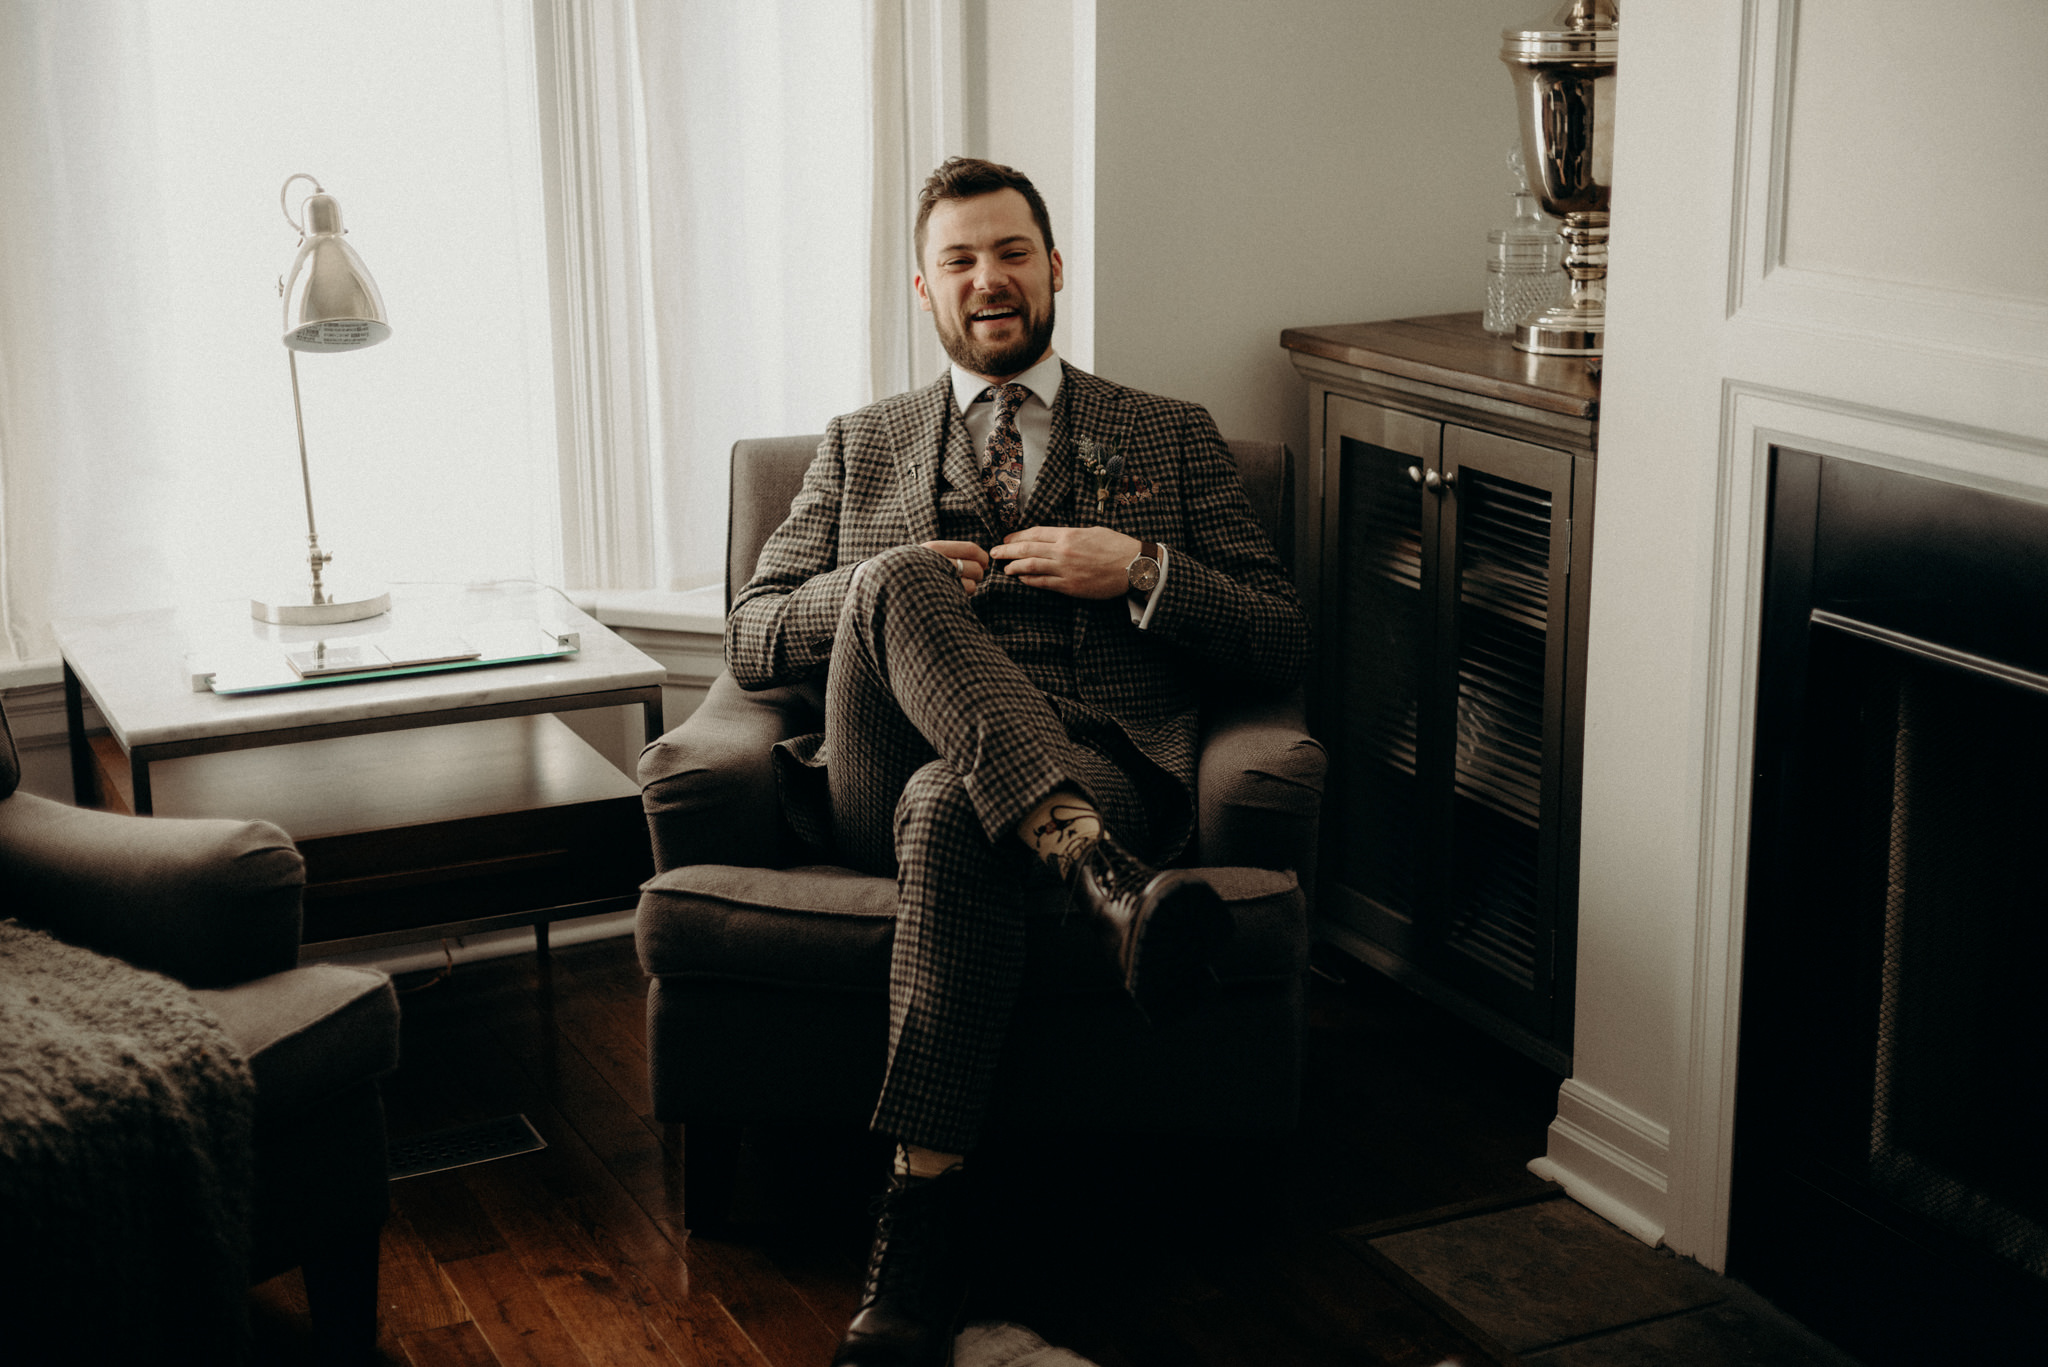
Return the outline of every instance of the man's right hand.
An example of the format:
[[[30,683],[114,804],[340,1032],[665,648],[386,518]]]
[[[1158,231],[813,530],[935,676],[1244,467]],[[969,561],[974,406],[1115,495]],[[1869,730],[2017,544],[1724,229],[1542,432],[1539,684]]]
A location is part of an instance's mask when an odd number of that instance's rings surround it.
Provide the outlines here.
[[[989,563],[988,554],[983,548],[973,542],[940,540],[921,543],[924,548],[935,552],[951,561],[960,578],[964,592],[969,595],[973,594],[986,574]]]

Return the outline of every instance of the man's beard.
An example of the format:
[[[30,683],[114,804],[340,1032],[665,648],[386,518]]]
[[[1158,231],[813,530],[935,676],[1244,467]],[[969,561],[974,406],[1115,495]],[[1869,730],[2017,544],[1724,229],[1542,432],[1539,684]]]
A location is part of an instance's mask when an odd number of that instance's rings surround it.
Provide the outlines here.
[[[1055,320],[1054,300],[1048,295],[1046,309],[1040,316],[1023,303],[1015,305],[1030,323],[1022,339],[1008,343],[976,342],[971,335],[972,321],[959,328],[938,327],[937,331],[943,347],[950,359],[964,370],[978,376],[1001,377],[1013,376],[1029,368],[1045,355],[1051,343]],[[992,306],[983,302],[965,311],[964,317],[970,320],[974,311]]]

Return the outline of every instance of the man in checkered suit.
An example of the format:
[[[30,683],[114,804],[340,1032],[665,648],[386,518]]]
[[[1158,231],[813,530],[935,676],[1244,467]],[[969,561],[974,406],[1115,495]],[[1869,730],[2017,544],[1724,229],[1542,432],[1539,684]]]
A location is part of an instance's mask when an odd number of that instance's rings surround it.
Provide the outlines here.
[[[1229,676],[1248,686],[1287,689],[1307,668],[1308,629],[1285,571],[1249,509],[1226,448],[1201,407],[1127,389],[1065,365],[1049,346],[1062,268],[1042,198],[1014,169],[956,157],[932,175],[919,198],[916,290],[954,364],[938,382],[833,420],[787,519],[768,541],[726,624],[727,662],[746,689],[824,679],[825,732],[783,744],[776,758],[792,823],[847,863],[899,879],[888,1072],[872,1125],[900,1142],[860,1309],[834,1362],[844,1367],[945,1361],[959,1299],[956,1261],[947,1247],[964,1155],[975,1146],[1023,965],[1025,888],[1038,867],[1075,885],[1139,1005],[1157,1020],[1196,1010],[1229,919],[1215,893],[1185,871],[1156,871],[1192,834],[1200,679]]]

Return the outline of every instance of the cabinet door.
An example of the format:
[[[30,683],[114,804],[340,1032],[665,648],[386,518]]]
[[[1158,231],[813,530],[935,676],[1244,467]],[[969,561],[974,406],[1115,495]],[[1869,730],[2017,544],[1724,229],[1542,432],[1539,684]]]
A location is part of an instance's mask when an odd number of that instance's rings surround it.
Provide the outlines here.
[[[1421,958],[1416,927],[1430,896],[1426,881],[1431,868],[1419,758],[1423,669],[1433,647],[1436,619],[1424,569],[1436,560],[1436,510],[1424,482],[1440,472],[1441,427],[1436,422],[1331,394],[1325,408],[1326,475],[1323,544],[1327,549],[1323,574],[1321,733],[1333,748],[1323,826],[1329,837],[1323,872],[1334,896],[1326,909],[1404,959]]]
[[[1444,672],[1429,688],[1451,708],[1453,756],[1424,800],[1447,834],[1441,911],[1432,926],[1424,962],[1434,974],[1542,1037],[1554,1037],[1561,892],[1560,881],[1570,549],[1573,461],[1565,453],[1452,425],[1444,428],[1439,518],[1436,667]]]

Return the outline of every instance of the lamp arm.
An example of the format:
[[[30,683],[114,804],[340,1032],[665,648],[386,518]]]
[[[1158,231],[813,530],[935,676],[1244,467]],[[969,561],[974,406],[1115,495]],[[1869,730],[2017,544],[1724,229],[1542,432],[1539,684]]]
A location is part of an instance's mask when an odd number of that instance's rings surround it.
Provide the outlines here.
[[[322,580],[323,566],[332,558],[331,553],[323,552],[318,543],[310,481],[310,474],[305,442],[299,383],[296,364],[297,351],[287,347],[290,366],[301,470],[308,524],[309,560],[312,578],[312,602],[317,605],[326,601]]]

